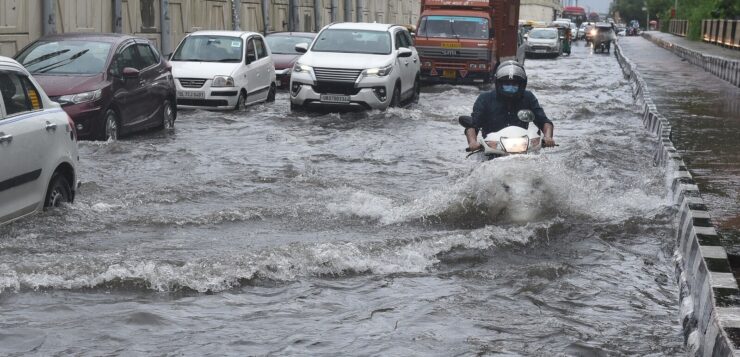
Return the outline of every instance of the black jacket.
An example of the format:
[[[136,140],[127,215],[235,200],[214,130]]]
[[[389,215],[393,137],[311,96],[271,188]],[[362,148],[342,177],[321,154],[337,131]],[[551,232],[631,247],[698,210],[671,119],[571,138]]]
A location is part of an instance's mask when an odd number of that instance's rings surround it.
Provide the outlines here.
[[[498,131],[508,126],[514,125],[527,129],[528,123],[519,120],[517,114],[519,110],[528,109],[534,113],[535,117],[534,122],[540,130],[543,130],[544,124],[548,123],[552,124],[539,104],[534,94],[527,90],[525,90],[521,98],[514,100],[497,97],[495,90],[481,93],[474,104],[472,115],[474,126],[477,130],[482,130],[483,137],[492,132]]]

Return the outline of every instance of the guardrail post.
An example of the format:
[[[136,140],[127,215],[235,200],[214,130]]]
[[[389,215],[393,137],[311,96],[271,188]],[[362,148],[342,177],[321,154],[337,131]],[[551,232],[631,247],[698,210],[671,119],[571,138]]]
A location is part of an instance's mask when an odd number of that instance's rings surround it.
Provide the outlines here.
[[[161,5],[160,14],[160,32],[161,30],[160,44],[161,52],[165,55],[169,55],[172,51],[172,47],[170,37],[170,28],[169,5],[169,0],[161,0],[160,5]]]
[[[352,22],[352,8],[353,4],[352,0],[344,0],[344,17],[343,21],[346,22]]]
[[[240,24],[241,0],[232,0],[232,30],[236,31],[240,31]]]
[[[113,32],[116,33],[122,33],[122,0],[114,0],[113,7]]]
[[[262,4],[261,8],[262,12],[263,28],[263,35],[267,35],[269,31],[270,27],[270,0],[262,0],[261,4]]]
[[[331,0],[331,6],[330,10],[331,18],[331,23],[337,22],[338,1],[339,0]]]
[[[55,8],[53,4],[53,0],[43,0],[42,17],[42,29],[44,35],[52,34],[56,33],[56,19]]]

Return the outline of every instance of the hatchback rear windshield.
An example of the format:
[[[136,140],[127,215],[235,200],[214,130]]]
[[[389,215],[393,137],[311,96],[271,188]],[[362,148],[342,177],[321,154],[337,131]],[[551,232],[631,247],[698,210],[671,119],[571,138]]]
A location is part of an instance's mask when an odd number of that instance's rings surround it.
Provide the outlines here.
[[[171,60],[176,61],[222,62],[230,62],[237,63],[242,61],[243,49],[243,41],[240,37],[195,35],[188,37],[182,42],[175,52]]]
[[[293,36],[280,36],[274,35],[272,36],[268,36],[265,38],[268,44],[270,49],[273,54],[299,54],[294,48],[296,44],[304,43],[309,44],[314,40],[312,38]]]
[[[547,30],[541,29],[543,30],[534,29],[529,32],[529,38],[542,39],[554,39],[558,37],[558,32],[555,30]]]
[[[489,39],[489,23],[488,19],[479,17],[457,16],[424,16],[421,21],[418,32],[418,36],[431,37],[477,39]]]
[[[89,41],[66,40],[62,41],[38,41],[17,56],[16,60],[27,68],[31,73],[38,74],[83,75],[91,75],[100,73],[104,70],[111,47],[111,43]]]
[[[389,33],[384,31],[359,30],[347,29],[327,29],[322,32],[314,43],[311,51],[324,52],[355,53],[370,54],[391,54],[391,38]]]

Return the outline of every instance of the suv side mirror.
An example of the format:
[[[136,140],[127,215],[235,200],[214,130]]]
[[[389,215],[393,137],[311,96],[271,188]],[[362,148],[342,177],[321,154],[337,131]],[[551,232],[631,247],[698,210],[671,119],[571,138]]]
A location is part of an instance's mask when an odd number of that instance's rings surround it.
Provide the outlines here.
[[[308,50],[308,44],[306,43],[299,43],[294,46],[295,51],[299,53],[306,53]]]
[[[122,71],[122,76],[126,79],[133,79],[138,78],[140,74],[140,70],[130,67],[125,67]]]
[[[398,49],[398,57],[400,58],[404,58],[411,57],[413,53],[410,49],[403,47],[402,47]]]

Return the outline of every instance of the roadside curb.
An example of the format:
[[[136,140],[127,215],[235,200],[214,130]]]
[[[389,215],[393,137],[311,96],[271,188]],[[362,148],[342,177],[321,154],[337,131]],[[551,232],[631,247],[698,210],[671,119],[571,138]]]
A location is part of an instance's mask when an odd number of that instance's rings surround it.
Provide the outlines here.
[[[643,33],[642,37],[669,51],[693,64],[702,68],[723,80],[727,81],[736,86],[740,87],[740,61],[734,60],[719,56],[707,55],[698,51],[692,50],[654,36],[648,33]]]
[[[670,122],[658,112],[647,85],[640,73],[636,69],[636,65],[623,55],[621,47],[615,42],[615,54],[624,74],[633,84],[633,96],[643,107],[643,123],[648,130],[659,138],[654,157],[656,164],[665,166],[670,170],[675,170],[672,181],[671,190],[672,201],[678,206],[677,248],[674,257],[677,282],[680,288],[680,312],[685,342],[692,356],[740,356],[740,290],[731,269],[725,248],[721,246],[720,239],[712,224],[711,219],[698,188],[671,140],[672,130]]]

